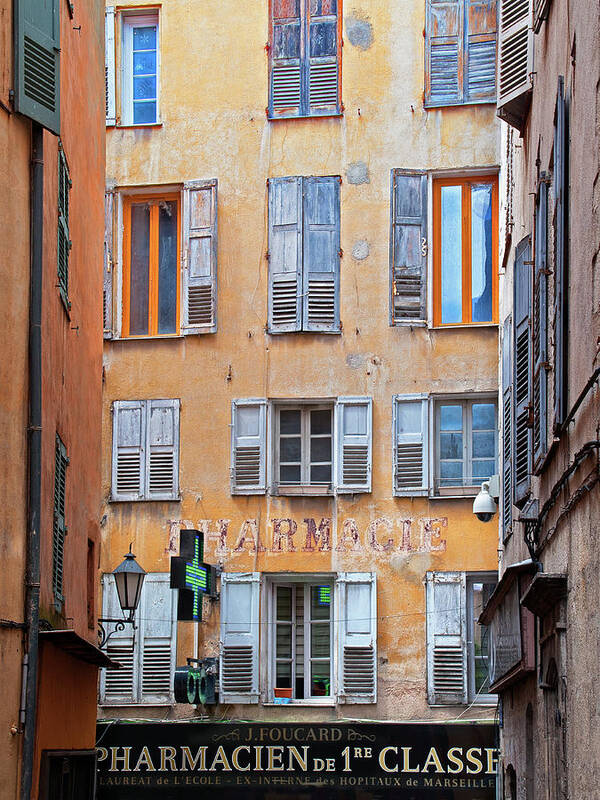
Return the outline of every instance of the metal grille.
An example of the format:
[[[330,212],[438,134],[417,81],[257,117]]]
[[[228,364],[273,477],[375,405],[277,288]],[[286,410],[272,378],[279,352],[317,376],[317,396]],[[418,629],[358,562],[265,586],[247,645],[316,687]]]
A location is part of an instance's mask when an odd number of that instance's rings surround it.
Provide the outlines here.
[[[252,691],[253,655],[253,650],[251,646],[224,646],[221,664],[222,670],[222,683],[224,692],[237,693],[247,693]]]
[[[344,692],[347,694],[373,694],[375,691],[375,672],[374,649],[372,646],[362,647],[350,647],[346,646],[343,651],[343,674]]]
[[[338,90],[338,72],[337,64],[310,64],[309,85],[310,106],[337,104]]]
[[[141,464],[140,453],[127,453],[119,452],[117,456],[117,494],[140,494],[140,482]]]
[[[463,652],[461,647],[444,646],[435,646],[433,656],[433,672],[434,692],[439,693],[455,692],[463,694],[464,690]]]
[[[343,485],[362,485],[368,482],[368,445],[343,445]]]
[[[300,105],[300,64],[288,66],[274,66],[272,70],[272,94],[273,106],[276,108],[284,108]]]
[[[194,325],[211,324],[213,320],[213,309],[212,286],[191,286],[188,290],[188,325]]]
[[[57,90],[56,83],[55,60],[54,54],[27,36],[24,36],[24,93],[32,100],[39,103],[50,111],[54,112],[56,108],[56,96]]]

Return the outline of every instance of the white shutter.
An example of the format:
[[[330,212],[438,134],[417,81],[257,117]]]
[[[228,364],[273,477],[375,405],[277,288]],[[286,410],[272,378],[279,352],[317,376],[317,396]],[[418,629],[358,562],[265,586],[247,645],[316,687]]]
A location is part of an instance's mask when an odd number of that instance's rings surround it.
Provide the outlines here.
[[[139,608],[136,616],[139,624],[139,700],[144,703],[173,703],[173,686],[176,651],[176,603],[174,599],[174,593],[170,588],[170,576],[166,573],[148,573],[145,578]]]
[[[113,266],[114,262],[113,253],[113,223],[114,191],[107,191],[105,194],[105,219],[104,242],[103,290],[103,328],[104,338],[112,338],[113,334],[113,299],[112,295],[113,287]]]
[[[100,702],[104,704],[114,704],[121,705],[137,702],[137,693],[136,688],[138,684],[139,666],[135,657],[134,637],[139,639],[139,632],[134,630],[133,625],[125,625],[124,631],[115,631],[115,623],[105,623],[107,632],[112,634],[106,646],[106,654],[121,665],[121,669],[111,670],[102,669],[100,677]],[[103,574],[102,579],[102,614],[103,618],[121,619],[123,615],[118,598],[113,574]]]
[[[336,486],[338,493],[371,492],[372,455],[372,397],[339,397],[335,405],[336,427]]]
[[[116,109],[115,96],[116,92],[115,77],[115,8],[110,6],[105,8],[105,100],[106,126],[111,126],[116,124]]]
[[[499,61],[498,76],[498,97],[497,106],[499,116],[508,123],[521,130],[528,112],[532,85],[533,57],[532,0],[501,0],[500,11]]]
[[[395,495],[406,496],[427,495],[429,488],[428,439],[428,401],[426,395],[414,394],[412,395],[395,395],[393,399],[394,463],[394,483],[393,490]]]
[[[336,581],[336,597],[338,641],[338,701],[348,703],[375,703],[377,698],[377,618],[376,573],[340,573]]]
[[[147,401],[146,418],[146,475],[145,498],[150,499],[178,499],[179,445],[179,411],[180,403],[178,399]]]
[[[302,178],[294,177],[286,178],[271,178],[268,182],[269,206],[269,293],[268,328],[270,333],[281,333],[301,330],[302,252]]]
[[[184,183],[183,198],[182,297],[183,312],[181,329],[183,334],[211,333],[217,330],[216,314],[217,310],[217,179],[206,181],[193,181]]]
[[[465,572],[428,572],[426,593],[428,702],[432,704],[463,704],[467,702],[466,659],[466,583]]]
[[[222,573],[221,580],[220,703],[258,703],[259,697],[258,677],[260,572],[252,573]]]
[[[231,494],[260,494],[266,492],[266,417],[267,401],[263,399],[232,400],[231,471]]]
[[[146,406],[144,401],[114,401],[113,406],[113,438],[112,461],[112,500],[138,500],[143,498],[145,479],[145,454]]]

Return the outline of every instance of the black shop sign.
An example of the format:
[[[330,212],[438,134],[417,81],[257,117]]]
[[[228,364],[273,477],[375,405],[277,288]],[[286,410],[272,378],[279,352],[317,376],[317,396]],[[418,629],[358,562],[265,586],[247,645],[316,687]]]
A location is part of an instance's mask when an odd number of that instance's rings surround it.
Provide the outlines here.
[[[97,800],[187,800],[203,797],[207,789],[219,800],[239,799],[241,789],[245,798],[327,798],[350,797],[416,800],[495,800],[497,753],[495,744],[496,730],[492,724],[393,724],[383,723],[297,724],[177,722],[169,723],[132,723],[119,721],[98,724],[98,773]]]

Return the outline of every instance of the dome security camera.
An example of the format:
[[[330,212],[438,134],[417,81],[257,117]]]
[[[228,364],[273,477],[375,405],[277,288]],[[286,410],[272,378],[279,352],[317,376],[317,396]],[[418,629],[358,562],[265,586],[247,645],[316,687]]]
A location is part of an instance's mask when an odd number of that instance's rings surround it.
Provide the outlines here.
[[[483,482],[480,491],[476,497],[473,504],[473,512],[481,522],[489,522],[496,513],[497,507],[494,499],[489,492],[489,482]]]

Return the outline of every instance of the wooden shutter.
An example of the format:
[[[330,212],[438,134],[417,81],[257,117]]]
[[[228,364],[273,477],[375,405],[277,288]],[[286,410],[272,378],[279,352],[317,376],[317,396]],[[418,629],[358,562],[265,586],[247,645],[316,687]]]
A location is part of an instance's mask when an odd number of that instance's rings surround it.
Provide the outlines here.
[[[258,703],[259,698],[258,675],[259,633],[259,604],[260,572],[251,573],[223,573],[221,579],[220,703]]]
[[[100,680],[100,703],[122,705],[137,702],[138,698],[137,689],[139,681],[139,662],[136,656],[138,648],[134,646],[139,640],[139,629],[129,625],[125,625],[122,631],[115,630],[115,623],[106,623],[107,631],[112,633],[111,637],[106,646],[106,654],[121,665],[120,669],[110,670],[102,669]],[[102,614],[103,618],[121,619],[123,615],[118,598],[113,574],[103,574],[102,579]],[[139,608],[135,618],[139,618]]]
[[[465,46],[464,93],[465,101],[472,102],[483,102],[487,101],[496,102],[496,55],[497,33],[497,15],[496,0],[465,0]]]
[[[139,630],[139,701],[146,703],[168,703],[173,701],[173,684],[176,650],[176,603],[170,587],[170,575],[165,573],[148,573],[145,578],[138,612]]]
[[[559,75],[554,130],[554,222],[555,258],[554,270],[555,276],[554,289],[554,428],[559,429],[567,415],[568,377],[567,364],[568,314],[568,145],[569,140],[566,103],[564,92],[564,77]]]
[[[15,13],[14,41],[15,45],[15,109],[59,136],[60,133],[60,0],[46,0],[42,3],[37,0],[16,0],[14,5]]]
[[[116,124],[116,102],[115,57],[115,6],[110,6],[105,8],[105,101],[106,125],[111,126]]]
[[[336,600],[338,623],[338,701],[346,703],[375,703],[377,699],[377,614],[376,573],[354,573],[339,573],[336,582]]]
[[[217,179],[208,181],[193,181],[184,183],[183,194],[183,261],[182,298],[183,314],[181,330],[183,334],[211,333],[217,330]]]
[[[145,455],[146,441],[146,404],[142,401],[114,401],[113,406],[113,439],[112,462],[112,500],[138,500],[143,498],[145,483],[145,475],[146,459]]]
[[[114,191],[107,191],[105,194],[105,213],[104,246],[103,287],[103,326],[104,338],[112,339],[113,333],[113,267],[114,263],[113,254],[113,239]]]
[[[335,407],[336,429],[336,488],[338,493],[371,492],[372,454],[372,397],[339,397]]]
[[[499,116],[508,123],[521,130],[527,115],[532,87],[533,55],[532,13],[531,5],[532,0],[500,0],[500,33],[499,42],[498,99],[497,104]]]
[[[467,702],[466,581],[465,574],[460,572],[428,572],[426,590],[428,702],[433,705],[442,704],[463,704]]]
[[[463,96],[463,36],[464,14],[463,0],[427,0],[426,21],[425,103],[429,106],[440,106],[462,102]]]
[[[427,395],[395,395],[393,399],[394,463],[394,495],[401,496],[427,495],[429,488],[428,442],[428,404]]]
[[[302,290],[302,178],[296,177],[268,179],[269,205],[269,295],[268,328],[270,333],[281,333],[301,330],[301,307],[300,298]]]
[[[304,78],[308,85],[308,100],[306,112],[311,115],[340,113],[340,76],[341,22],[339,15],[339,0],[306,0],[307,26],[307,60],[308,73]]]
[[[266,415],[267,401],[264,399],[232,400],[231,479],[231,494],[263,494],[266,490]]]
[[[302,91],[304,35],[301,13],[301,0],[270,0],[270,74],[269,113],[270,117],[287,116],[298,116],[300,112]]]
[[[514,362],[513,366],[514,380],[514,437],[513,470],[514,502],[520,504],[529,493],[532,462],[532,439],[530,423],[531,371],[530,328],[531,288],[531,254],[530,237],[526,236],[516,247],[513,284],[514,294],[513,310],[514,318]]]
[[[146,445],[145,449],[146,463],[145,475],[146,481],[144,493],[147,499],[178,499],[179,445],[179,412],[180,404],[178,399],[147,400],[146,419]]]
[[[391,287],[390,318],[391,324],[409,323],[426,319],[427,235],[427,174],[422,171],[396,169],[392,174],[392,225],[390,247],[391,273]]]
[[[535,216],[535,267],[534,278],[532,334],[533,348],[533,389],[532,393],[533,413],[533,465],[537,464],[547,452],[547,276],[547,208],[548,186],[546,181],[543,177],[538,188]]]
[[[66,474],[68,460],[65,446],[58,435],[56,435],[55,448],[54,502],[53,515],[53,571],[52,576],[54,597],[57,604],[61,605],[63,600],[64,550],[66,532],[65,515]]]
[[[502,412],[503,416],[502,445],[503,480],[502,491],[502,526],[503,538],[505,538],[512,526],[512,503],[513,499],[512,484],[513,458],[513,421],[514,417],[513,400],[513,375],[512,370],[513,342],[512,317],[508,316],[504,322],[502,344]]]
[[[340,268],[340,184],[339,177],[313,177],[303,178],[303,330],[330,332],[340,331],[339,294]]]
[[[68,298],[69,288],[69,255],[71,247],[69,228],[69,198],[71,183],[67,162],[62,143],[59,141],[58,152],[58,201],[57,252],[57,272],[59,292],[66,307],[70,309],[71,305]]]

